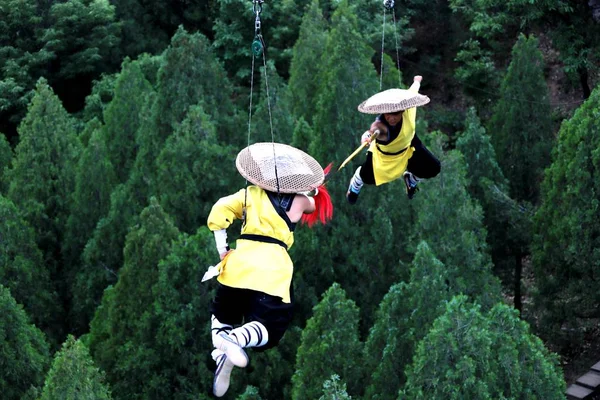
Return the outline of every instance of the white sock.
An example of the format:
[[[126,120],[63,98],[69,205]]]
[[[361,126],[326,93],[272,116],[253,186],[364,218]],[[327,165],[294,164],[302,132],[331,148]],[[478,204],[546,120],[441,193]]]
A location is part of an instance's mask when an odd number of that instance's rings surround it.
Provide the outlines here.
[[[242,348],[251,347],[258,347],[266,345],[268,341],[268,332],[265,326],[261,323],[257,321],[252,321],[242,326],[232,330],[229,334],[229,337],[233,338]]]
[[[211,317],[211,333],[213,345],[215,347],[219,347],[218,344],[219,343],[218,339],[218,335],[223,332],[226,334],[229,334],[233,328],[233,326],[226,324],[221,323],[213,314]]]
[[[362,188],[364,184],[363,180],[360,176],[361,167],[358,167],[350,182],[349,188],[348,190],[358,194]]]

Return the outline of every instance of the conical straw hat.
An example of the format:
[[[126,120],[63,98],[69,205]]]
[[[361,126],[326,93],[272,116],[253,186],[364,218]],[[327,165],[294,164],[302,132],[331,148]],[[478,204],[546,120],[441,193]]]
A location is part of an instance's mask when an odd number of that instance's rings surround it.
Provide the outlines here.
[[[363,113],[372,114],[376,114],[393,113],[415,107],[421,106],[430,102],[430,100],[427,96],[403,89],[391,89],[375,94],[358,106],[358,110]]]
[[[236,166],[241,175],[250,182],[268,191],[286,193],[294,193],[314,190],[324,182],[324,170],[315,159],[301,150],[285,144],[264,142],[266,143],[256,143],[247,147],[239,152],[236,159]]]

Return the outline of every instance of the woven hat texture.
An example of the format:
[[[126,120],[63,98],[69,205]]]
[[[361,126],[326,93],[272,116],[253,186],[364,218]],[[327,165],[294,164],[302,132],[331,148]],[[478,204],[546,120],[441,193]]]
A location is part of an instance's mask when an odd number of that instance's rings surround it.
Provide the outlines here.
[[[239,152],[236,159],[236,166],[241,175],[250,182],[268,191],[287,193],[294,193],[313,190],[322,184],[324,179],[323,169],[315,159],[301,150],[285,144],[264,142],[266,143],[256,143],[247,147]]]
[[[372,114],[376,114],[393,113],[415,107],[424,105],[430,102],[430,100],[427,96],[409,91],[404,89],[390,89],[385,91],[375,94],[358,106],[358,110],[363,113]]]

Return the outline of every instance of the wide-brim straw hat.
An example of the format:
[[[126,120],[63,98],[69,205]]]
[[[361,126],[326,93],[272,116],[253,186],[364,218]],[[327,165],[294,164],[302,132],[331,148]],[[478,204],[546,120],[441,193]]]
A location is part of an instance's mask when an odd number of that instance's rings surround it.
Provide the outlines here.
[[[403,89],[390,89],[378,93],[372,96],[358,106],[358,110],[363,113],[372,114],[380,114],[393,113],[416,107],[422,106],[430,102],[430,100],[427,96]]]
[[[301,150],[285,144],[264,142],[252,144],[239,152],[236,159],[236,166],[241,175],[250,182],[268,191],[286,193],[293,193],[310,191],[320,186],[324,180],[324,171],[320,164],[312,157]]]

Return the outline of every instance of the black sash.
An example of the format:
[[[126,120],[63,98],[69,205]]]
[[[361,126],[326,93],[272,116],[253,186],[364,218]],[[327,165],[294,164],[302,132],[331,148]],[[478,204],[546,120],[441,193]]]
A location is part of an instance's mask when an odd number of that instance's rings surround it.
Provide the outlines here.
[[[281,246],[285,249],[287,250],[288,246],[282,241],[272,237],[268,236],[261,235],[255,234],[241,234],[238,239],[242,239],[254,241],[268,243],[277,244]]]

